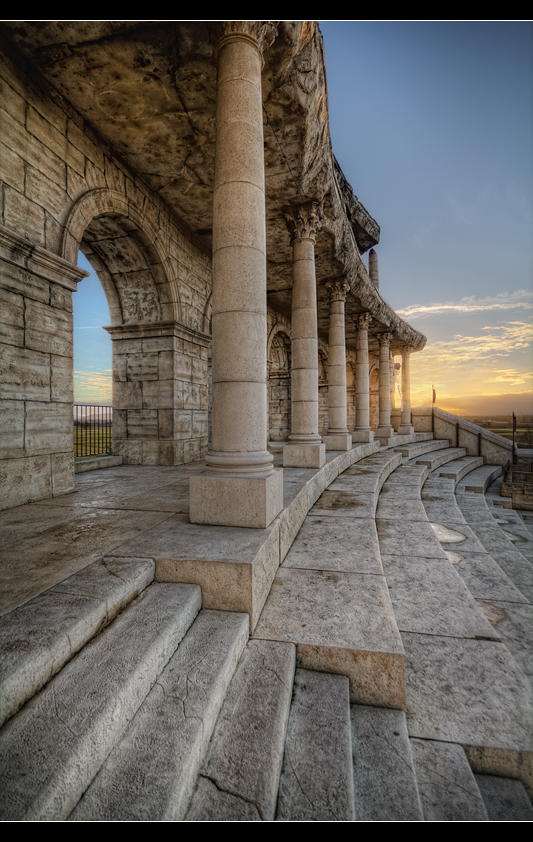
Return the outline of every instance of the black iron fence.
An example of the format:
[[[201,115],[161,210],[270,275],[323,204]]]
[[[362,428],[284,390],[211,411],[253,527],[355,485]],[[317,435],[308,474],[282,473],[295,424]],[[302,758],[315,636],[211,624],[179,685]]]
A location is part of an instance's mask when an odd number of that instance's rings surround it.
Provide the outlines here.
[[[73,437],[74,457],[80,457],[106,455],[111,453],[112,439],[112,406],[74,404],[74,433]]]

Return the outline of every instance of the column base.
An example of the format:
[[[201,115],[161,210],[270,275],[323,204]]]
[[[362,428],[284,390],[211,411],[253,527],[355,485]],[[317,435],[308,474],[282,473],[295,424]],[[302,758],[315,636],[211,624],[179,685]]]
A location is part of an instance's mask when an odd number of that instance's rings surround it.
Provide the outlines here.
[[[202,474],[190,477],[189,484],[189,519],[191,523],[199,523],[254,528],[267,528],[283,508],[283,470],[277,470],[266,477],[240,477]]]
[[[326,447],[324,443],[314,445],[310,445],[288,444],[283,447],[283,467],[289,467],[320,468],[324,466],[325,460]]]
[[[352,435],[349,433],[340,433],[336,434],[327,434],[322,437],[324,443],[326,447],[326,451],[346,451],[352,449]]]
[[[394,430],[391,425],[380,425],[375,433],[375,438],[381,439],[385,438],[387,439],[395,435]]]
[[[402,425],[398,428],[397,433],[399,435],[413,435],[414,433],[414,427],[411,425]]]
[[[352,443],[366,443],[374,441],[374,432],[369,428],[367,429],[355,429],[352,433]]]

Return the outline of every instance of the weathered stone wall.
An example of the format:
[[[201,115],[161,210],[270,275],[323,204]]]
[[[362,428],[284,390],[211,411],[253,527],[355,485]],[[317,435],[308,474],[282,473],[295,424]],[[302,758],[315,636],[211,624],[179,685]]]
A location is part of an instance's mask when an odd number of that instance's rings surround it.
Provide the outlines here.
[[[71,106],[40,77],[29,74],[5,44],[0,65],[2,196],[0,267],[0,293],[2,304],[1,371],[2,431],[0,446],[3,507],[63,493],[72,487],[74,474],[72,449],[73,355],[72,292],[85,273],[75,267],[80,244],[98,272],[108,299],[112,319],[115,426],[115,449],[128,462],[148,464],[175,464],[203,457],[207,451],[208,345],[205,316],[211,290],[211,260],[206,250],[170,213],[164,204],[106,148]]]

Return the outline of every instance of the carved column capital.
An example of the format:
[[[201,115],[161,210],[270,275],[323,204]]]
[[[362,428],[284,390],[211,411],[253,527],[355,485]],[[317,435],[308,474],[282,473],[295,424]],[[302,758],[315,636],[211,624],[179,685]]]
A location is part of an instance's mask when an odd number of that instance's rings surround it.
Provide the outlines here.
[[[291,242],[306,239],[310,239],[314,244],[316,231],[321,227],[321,223],[318,211],[319,202],[314,200],[302,204],[294,208],[286,208],[284,212],[286,224],[291,238]]]
[[[386,332],[378,335],[378,339],[379,343],[380,346],[385,345],[389,346],[392,338],[392,334],[390,332]]]
[[[347,294],[350,289],[349,284],[342,278],[325,281],[325,286],[329,292],[330,301],[340,301],[345,302]]]
[[[354,318],[354,324],[358,330],[368,330],[369,325],[371,320],[371,314],[367,312],[355,317]]]
[[[254,43],[261,55],[270,47],[278,34],[278,30],[275,22],[269,21],[222,21],[222,34],[217,46],[217,50],[225,43],[231,40],[240,39],[244,38]]]

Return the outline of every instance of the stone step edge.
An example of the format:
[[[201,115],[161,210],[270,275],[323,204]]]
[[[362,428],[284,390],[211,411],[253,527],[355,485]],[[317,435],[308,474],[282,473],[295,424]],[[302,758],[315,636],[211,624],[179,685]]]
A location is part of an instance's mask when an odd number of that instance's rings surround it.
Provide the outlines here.
[[[0,736],[0,784],[3,794],[0,817],[3,821],[59,821],[68,816],[123,733],[201,608],[201,591],[197,586],[160,584],[154,583],[120,616],[74,658],[14,717],[5,725]]]
[[[435,458],[431,458],[432,454],[430,453],[424,458],[415,457],[416,461],[415,464],[422,465],[426,465],[430,471],[433,471],[445,464],[458,458],[466,455],[466,448],[452,448],[447,452],[444,450],[435,452]]]
[[[454,460],[447,465],[443,470],[439,470],[439,476],[450,478],[454,480],[456,484],[462,480],[467,475],[483,465],[483,456],[475,456],[465,458],[468,460],[463,462],[452,468]]]
[[[109,558],[98,560],[21,606],[0,618],[0,677],[2,688],[0,707],[0,727],[12,716],[79,652],[86,643],[99,633],[154,580],[155,566],[151,559],[131,559]],[[32,647],[28,649],[28,638]]]
[[[194,583],[201,587],[204,595],[204,607],[216,610],[246,611],[250,617],[250,632],[256,626],[278,569],[289,551],[309,511],[321,495],[342,472],[366,457],[381,451],[379,441],[355,445],[351,450],[334,455],[306,481],[270,526],[263,530],[253,530],[255,546],[251,542],[250,557],[246,564],[237,564],[231,559],[220,559],[215,552],[212,560],[204,558],[200,561],[190,560],[160,560],[155,557],[157,581]],[[245,565],[249,570],[243,575]],[[215,588],[212,583],[220,583]]]
[[[229,686],[248,640],[248,618],[245,614],[201,610],[197,617],[131,722],[122,739],[111,753],[76,807],[69,817],[69,821],[182,821],[189,804],[200,767]],[[142,769],[142,783],[138,769]]]
[[[438,440],[431,440],[418,442],[405,446],[394,447],[394,449],[402,454],[402,457],[408,460],[432,451],[436,452],[442,449],[446,449],[450,447],[450,444],[449,440],[442,439]]]

